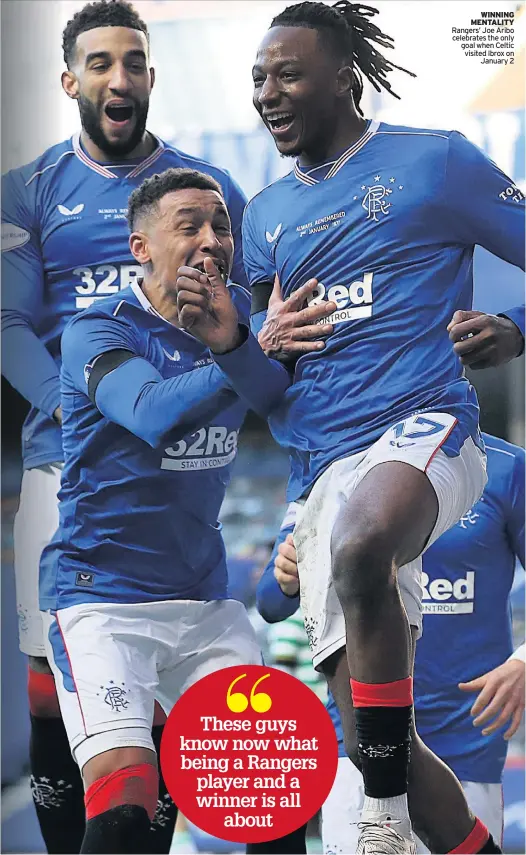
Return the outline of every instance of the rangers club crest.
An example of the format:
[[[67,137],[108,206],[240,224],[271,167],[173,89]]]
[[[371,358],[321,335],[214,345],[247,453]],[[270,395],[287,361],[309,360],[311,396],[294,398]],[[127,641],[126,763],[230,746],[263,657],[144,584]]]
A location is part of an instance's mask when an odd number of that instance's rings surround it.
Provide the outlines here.
[[[129,701],[125,696],[129,693],[125,688],[125,683],[123,683],[119,686],[114,683],[114,681],[110,680],[108,686],[100,686],[101,692],[96,694],[99,697],[103,696],[104,703],[111,707],[113,712],[120,712],[128,707]]]
[[[369,186],[363,184],[360,189],[365,192],[361,202],[361,206],[367,213],[366,219],[378,222],[381,218],[388,215],[393,204],[392,198],[395,191],[399,192],[404,190],[404,185],[397,184],[395,176],[390,176],[385,183],[381,183],[382,176],[378,174],[374,176],[374,182]],[[358,200],[360,196],[354,195],[354,201]]]
[[[53,786],[50,779],[46,777],[41,777],[37,778],[31,774],[30,784],[33,800],[35,804],[48,809],[55,807],[58,808],[65,802],[64,795],[67,789],[72,789],[72,784],[67,784],[65,780],[60,780],[56,782],[56,786]]]

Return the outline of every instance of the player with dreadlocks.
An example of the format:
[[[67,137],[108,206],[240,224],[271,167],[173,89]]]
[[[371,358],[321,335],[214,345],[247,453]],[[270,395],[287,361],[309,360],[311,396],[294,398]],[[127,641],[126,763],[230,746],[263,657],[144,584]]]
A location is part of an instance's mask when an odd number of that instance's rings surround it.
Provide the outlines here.
[[[376,9],[341,1],[332,7],[312,1],[290,6],[275,18],[259,47],[253,72],[255,106],[281,154],[297,158],[293,170],[252,198],[245,211],[243,229],[244,260],[252,291],[253,324],[268,355],[280,350],[288,297],[310,279],[310,305],[323,304],[330,310],[328,335],[320,342],[321,325],[311,330],[312,340],[294,365],[290,386],[268,420],[274,436],[291,454],[288,500],[302,503],[294,534],[301,585],[301,604],[315,665],[324,672],[341,711],[348,747],[354,742],[346,710],[354,700],[358,752],[366,793],[358,851],[362,853],[416,852],[406,800],[410,776],[428,802],[426,834],[435,852],[500,852],[484,825],[470,814],[456,778],[415,739],[411,768],[410,753],[413,712],[412,676],[414,643],[421,629],[421,553],[465,514],[480,497],[486,481],[484,452],[478,425],[478,402],[446,331],[454,312],[472,306],[472,254],[477,243],[519,267],[524,261],[524,206],[519,195],[507,202],[510,180],[472,144],[455,132],[391,126],[364,119],[359,108],[363,78],[393,94],[387,77],[396,66],[376,49],[392,47],[392,40],[371,21]],[[236,355],[236,340],[232,339],[227,370],[234,386],[262,368]],[[191,332],[207,344],[214,326],[210,303],[202,299],[200,312],[193,312]],[[289,342],[298,333],[288,327]]]
[[[393,63],[376,50],[370,42],[389,48],[394,48],[394,40],[383,32],[370,20],[378,11],[370,7],[358,4],[352,4],[345,0],[339,0],[330,8],[338,10],[347,27],[345,35],[350,48],[354,77],[352,93],[355,107],[358,113],[363,116],[360,103],[363,92],[362,72],[379,93],[383,88],[399,100],[398,95],[393,91],[387,76],[392,69],[401,70],[413,77],[413,73]],[[304,4],[290,7],[277,17],[283,25],[288,12],[291,23],[296,15],[302,17]],[[319,10],[321,24],[323,13],[329,8],[325,6]],[[337,21],[331,14],[331,20]]]

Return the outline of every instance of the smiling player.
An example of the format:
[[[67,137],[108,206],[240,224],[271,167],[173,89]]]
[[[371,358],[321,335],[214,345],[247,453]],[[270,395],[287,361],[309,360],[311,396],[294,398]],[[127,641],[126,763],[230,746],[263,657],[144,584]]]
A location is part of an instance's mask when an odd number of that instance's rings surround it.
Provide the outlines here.
[[[114,294],[136,281],[142,269],[129,251],[126,217],[128,195],[145,177],[168,167],[196,167],[213,175],[221,184],[230,213],[235,243],[233,278],[242,284],[246,280],[241,259],[241,216],[246,199],[227,173],[176,150],[145,130],[153,79],[147,27],[129,3],[104,1],[88,4],[69,21],[63,33],[64,71],[61,79],[66,96],[78,102],[81,132],[46,151],[34,162],[10,173],[2,181],[2,372],[32,406],[22,432],[24,467],[20,505],[15,524],[15,561],[20,648],[29,658],[29,701],[31,713],[30,761],[35,805],[45,843],[51,852],[77,852],[85,829],[82,787],[60,718],[52,675],[46,662],[38,602],[38,567],[41,551],[56,530],[58,519],[56,500],[63,457],[60,426],[61,419],[59,381],[60,336],[68,318],[103,297]],[[150,851],[169,852],[175,816],[174,805],[163,787],[159,797],[159,821],[152,826]],[[55,795],[48,806],[39,797],[39,784],[45,779]],[[162,727],[159,721],[153,731],[159,746]]]
[[[210,351],[180,327],[176,283],[183,288],[202,281],[211,284],[218,323],[211,338],[217,360],[227,347],[223,340],[248,325],[249,295],[240,285],[226,286],[233,258],[233,240],[228,212],[218,182],[194,170],[171,169],[145,180],[129,199],[130,249],[145,274],[128,288],[93,305],[70,321],[62,337],[62,388],[64,463],[59,499],[60,527],[41,561],[40,602],[46,627],[45,640],[71,748],[84,780],[87,824],[81,852],[148,853],[151,822],[157,807],[157,765],[151,729],[155,698],[167,714],[184,690],[205,675],[226,666],[261,663],[260,652],[243,604],[228,598],[226,556],[218,516],[236,454],[238,433],[247,409],[211,356]],[[284,389],[279,373],[276,386],[262,384],[255,396],[263,402],[261,416]],[[250,335],[240,351],[249,353],[255,342]]]
[[[243,233],[245,262],[252,290],[255,329],[262,325],[277,273],[286,297],[313,276],[319,283],[314,301],[333,301],[337,308],[327,320],[335,326],[323,349],[298,358],[290,387],[269,420],[273,435],[292,454],[288,499],[302,501],[302,513],[294,533],[301,583],[302,607],[315,665],[324,672],[339,704],[349,704],[348,663],[366,793],[359,853],[415,852],[406,798],[413,708],[412,659],[413,639],[396,578],[402,566],[413,579],[417,609],[422,552],[474,505],[487,481],[476,397],[448,340],[447,326],[456,311],[472,305],[472,256],[477,243],[519,267],[524,265],[524,200],[521,193],[507,194],[512,181],[457,132],[384,125],[364,119],[359,108],[362,72],[376,86],[391,90],[386,78],[394,66],[375,47],[392,43],[370,20],[376,10],[340,0],[333,8],[312,1],[291,6],[275,18],[258,51],[253,71],[255,106],[282,155],[297,157],[293,170],[252,198],[245,211]],[[437,851],[499,851],[485,827],[469,813],[458,782],[451,778],[443,821],[434,823]],[[232,356],[228,369],[232,382],[257,368]],[[346,641],[347,662],[343,668],[341,648]]]

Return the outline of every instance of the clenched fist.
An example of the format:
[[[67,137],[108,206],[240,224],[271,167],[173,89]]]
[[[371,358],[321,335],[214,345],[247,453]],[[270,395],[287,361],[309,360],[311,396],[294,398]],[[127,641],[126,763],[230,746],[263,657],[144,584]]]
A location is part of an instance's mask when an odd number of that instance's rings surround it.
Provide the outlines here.
[[[498,366],[510,361],[517,356],[521,354],[524,347],[524,339],[519,329],[513,321],[506,317],[486,314],[478,311],[456,311],[447,328],[450,340],[454,343],[453,348],[463,364],[475,370]]]
[[[278,548],[278,553],[275,559],[274,566],[274,575],[283,593],[290,597],[296,596],[299,592],[300,587],[296,555],[292,534],[288,534],[285,541],[280,544]]]
[[[205,274],[194,268],[188,267],[179,267],[176,283],[178,316],[180,325],[206,346],[214,353],[224,353],[234,349],[241,343],[242,338],[238,323],[238,315],[225,282],[212,258],[208,257],[204,259]]]

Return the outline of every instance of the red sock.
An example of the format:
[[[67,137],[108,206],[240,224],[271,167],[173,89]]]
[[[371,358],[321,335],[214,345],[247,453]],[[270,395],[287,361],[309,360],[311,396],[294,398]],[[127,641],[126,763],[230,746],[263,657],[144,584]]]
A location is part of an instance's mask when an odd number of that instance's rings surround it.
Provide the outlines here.
[[[30,667],[28,667],[28,696],[31,715],[41,718],[60,718],[60,711],[54,678],[52,674],[43,673],[35,671]]]
[[[386,799],[407,793],[410,752],[410,735],[412,716],[412,677],[388,683],[366,683],[351,679],[351,690],[355,712],[355,719],[358,751],[364,783],[364,791],[367,796],[377,799]]]
[[[158,789],[158,776],[157,769],[149,763],[143,763],[122,768],[97,780],[89,786],[85,793],[86,817],[89,820],[102,813],[120,805],[138,805],[145,808],[151,821],[154,817],[157,805]]]
[[[403,707],[412,706],[413,702],[413,696],[412,689],[413,681],[411,675],[409,677],[389,683],[364,683],[351,679],[350,682],[354,708],[365,707]]]
[[[489,832],[483,822],[477,818],[474,826],[472,830],[465,840],[458,846],[450,851],[450,855],[468,855],[479,852],[489,838]]]

